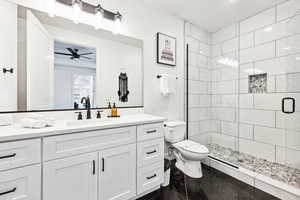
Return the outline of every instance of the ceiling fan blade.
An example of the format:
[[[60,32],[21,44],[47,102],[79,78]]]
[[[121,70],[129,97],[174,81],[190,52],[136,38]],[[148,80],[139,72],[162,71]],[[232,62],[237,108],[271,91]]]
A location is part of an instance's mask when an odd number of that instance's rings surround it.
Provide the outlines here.
[[[86,55],[90,55],[94,53],[90,52],[89,53],[85,53],[79,54],[81,56]]]
[[[75,54],[74,50],[70,48],[66,48],[72,55]]]
[[[80,58],[83,58],[91,60],[93,58],[91,58],[84,56],[80,56]]]
[[[59,52],[55,52],[55,54],[61,55],[72,56],[72,54],[65,53]]]

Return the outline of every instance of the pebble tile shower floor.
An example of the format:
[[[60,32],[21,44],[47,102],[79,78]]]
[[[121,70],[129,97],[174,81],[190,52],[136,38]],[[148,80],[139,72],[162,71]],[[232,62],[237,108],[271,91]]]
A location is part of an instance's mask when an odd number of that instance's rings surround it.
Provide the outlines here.
[[[266,159],[257,158],[253,156],[235,151],[229,148],[223,147],[217,144],[211,144],[207,146],[209,147],[211,156],[218,158],[241,167],[252,171],[269,177],[275,180],[285,183],[289,185],[300,189],[300,170],[298,169],[292,168],[285,165],[265,160]]]

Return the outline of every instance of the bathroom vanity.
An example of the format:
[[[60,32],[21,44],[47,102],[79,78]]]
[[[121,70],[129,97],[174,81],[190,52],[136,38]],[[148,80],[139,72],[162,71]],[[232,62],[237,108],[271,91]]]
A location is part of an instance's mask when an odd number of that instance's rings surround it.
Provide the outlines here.
[[[126,116],[116,119],[94,120],[88,123],[73,121],[58,122],[54,127],[41,129],[25,129],[17,126],[5,127],[0,128],[0,199],[10,200],[14,199],[39,200],[64,200],[68,199],[77,200],[124,200],[133,199],[159,188],[163,181],[164,141],[162,129],[164,118],[143,114]]]

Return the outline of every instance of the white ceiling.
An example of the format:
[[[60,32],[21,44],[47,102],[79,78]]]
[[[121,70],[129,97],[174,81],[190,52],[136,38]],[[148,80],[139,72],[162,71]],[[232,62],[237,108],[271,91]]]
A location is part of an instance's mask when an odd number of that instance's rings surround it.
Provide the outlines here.
[[[210,32],[215,32],[221,28],[246,18],[254,15],[259,12],[271,7],[287,0],[142,0],[159,7],[181,18],[185,19],[190,22]]]

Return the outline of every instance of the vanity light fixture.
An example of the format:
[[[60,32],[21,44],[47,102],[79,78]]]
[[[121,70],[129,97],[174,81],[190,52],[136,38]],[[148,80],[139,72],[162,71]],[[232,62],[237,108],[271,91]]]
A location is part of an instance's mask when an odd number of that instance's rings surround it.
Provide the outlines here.
[[[103,19],[105,19],[113,21],[113,28],[112,32],[115,34],[119,34],[121,27],[122,15],[118,12],[113,12],[109,10],[104,9],[100,4],[97,5],[88,3],[86,0],[53,0],[52,1],[57,2],[68,6],[72,6],[73,12],[73,19],[74,23],[78,24],[79,22],[81,12],[85,12],[91,14],[95,16],[95,20],[94,27],[96,29],[100,29],[102,25]]]
[[[73,22],[76,24],[80,23],[79,22],[80,15],[82,7],[82,3],[81,0],[73,0],[72,4],[73,10]]]
[[[96,7],[95,11],[96,15],[96,21],[94,26],[96,30],[100,29],[101,26],[103,21],[104,15],[104,10],[101,6],[100,4]]]
[[[120,33],[121,25],[122,16],[118,11],[115,16],[114,23],[114,27],[113,34],[118,34]]]

